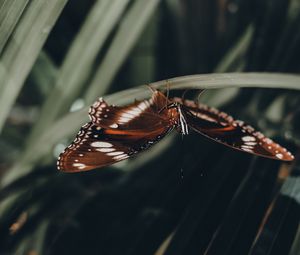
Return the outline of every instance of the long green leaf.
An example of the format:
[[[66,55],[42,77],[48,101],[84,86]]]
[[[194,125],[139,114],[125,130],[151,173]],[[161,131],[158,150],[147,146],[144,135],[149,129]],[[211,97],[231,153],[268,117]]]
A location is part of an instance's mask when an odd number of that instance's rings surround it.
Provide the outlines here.
[[[33,67],[31,72],[31,76],[38,89],[42,95],[46,96],[51,92],[52,88],[53,82],[57,76],[58,71],[56,67],[48,55],[45,51],[42,51],[39,55],[34,66]]]
[[[10,42],[7,46],[0,60],[0,128],[0,132],[4,124],[8,114],[18,94],[40,51],[54,24],[66,3],[68,0],[55,0],[51,1],[33,0],[28,7],[11,37]]]
[[[253,36],[254,32],[254,28],[253,24],[250,24],[242,35],[236,43],[226,54],[219,63],[217,67],[215,68],[215,72],[229,72],[233,70],[237,70],[241,71],[243,68],[243,62],[245,59],[245,54],[246,54],[250,44],[252,36]],[[239,64],[238,68],[235,66]]]
[[[300,76],[298,75],[263,73],[225,73],[223,74],[215,74],[193,75],[174,78],[168,80],[171,89],[214,89],[221,88],[244,87],[252,87],[286,89],[300,90]],[[39,138],[30,150],[26,151],[18,162],[7,172],[2,181],[2,185],[7,185],[17,178],[28,173],[39,160],[50,152],[54,145],[58,143],[63,138],[75,133],[81,125],[88,121],[88,117],[87,113],[88,109],[87,107],[77,112],[70,113],[58,121],[41,136]],[[149,95],[149,90],[144,84],[143,86],[123,91],[110,95],[105,98],[108,102],[112,102],[115,104],[125,104],[130,102],[136,98],[143,98]],[[158,82],[152,83],[152,86],[156,88],[166,88],[167,81],[163,80]]]
[[[95,99],[95,95],[100,95],[106,92],[108,87],[112,81],[129,54],[132,48],[135,44],[145,26],[155,10],[160,0],[149,0],[147,1],[136,1],[126,15],[106,55],[102,63],[99,67],[91,84],[85,95],[86,102],[90,103],[91,101]],[[137,16],[139,18],[137,21]]]
[[[34,127],[27,141],[27,145],[29,148],[34,141],[47,126],[49,126],[58,115],[67,110],[65,107],[68,107],[78,94],[78,93],[82,88],[90,74],[91,69],[97,55],[111,31],[119,19],[130,0],[118,1],[120,0],[99,0],[93,7],[81,29],[68,52],[58,76],[53,89],[42,108],[39,120]]]
[[[13,0],[11,1],[4,1],[1,6],[0,9],[0,53],[1,53],[7,41],[19,19],[25,8],[28,2],[28,0]]]
[[[299,254],[300,246],[300,225],[298,225],[298,229],[290,251],[289,255],[297,255]]]

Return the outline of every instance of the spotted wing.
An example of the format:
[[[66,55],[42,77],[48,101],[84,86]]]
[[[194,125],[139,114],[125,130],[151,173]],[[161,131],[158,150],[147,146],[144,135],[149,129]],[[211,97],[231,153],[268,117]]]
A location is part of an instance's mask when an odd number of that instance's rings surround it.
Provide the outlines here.
[[[157,123],[156,125],[146,130],[135,130],[127,131],[116,129],[104,129],[91,122],[89,122],[82,127],[73,143],[62,152],[59,157],[57,163],[57,168],[62,171],[67,172],[76,172],[85,171],[110,165],[128,158],[139,152],[143,151],[165,136],[173,127],[165,123]]]
[[[177,98],[174,100],[183,103],[183,113],[188,124],[191,128],[207,137],[232,148],[258,155],[274,159],[278,159],[286,161],[290,161],[294,159],[293,155],[284,148],[259,132],[254,130],[251,126],[245,124],[241,121],[235,120],[229,115],[214,108],[201,104],[197,104],[193,101],[185,100],[184,103],[181,99]]]
[[[157,120],[159,119],[163,120],[168,118],[162,114],[159,114],[170,102],[164,94],[156,90],[154,90],[151,98],[147,100],[137,101],[132,104],[122,107],[108,105],[101,97],[90,107],[89,114],[91,120],[94,124],[99,126],[103,128],[114,129],[128,130],[137,129],[143,129],[156,124]]]

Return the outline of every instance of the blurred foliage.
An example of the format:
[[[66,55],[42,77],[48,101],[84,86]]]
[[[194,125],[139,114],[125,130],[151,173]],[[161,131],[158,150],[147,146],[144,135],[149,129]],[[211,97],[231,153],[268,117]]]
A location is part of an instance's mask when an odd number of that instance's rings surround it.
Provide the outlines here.
[[[144,254],[166,255],[221,254],[283,254],[296,255],[300,253],[300,168],[299,157],[300,135],[300,84],[298,75],[285,75],[281,73],[300,73],[300,0],[184,0],[95,0],[91,1],[69,0],[22,0],[18,1],[0,1],[0,177],[0,254]],[[65,174],[57,172],[55,161],[58,154],[71,140],[87,119],[87,107],[98,97],[104,95],[110,103],[118,104],[127,103],[138,97],[150,96],[148,89],[137,85],[184,75],[214,73],[168,80],[178,96],[186,88],[220,88],[215,90],[207,90],[200,98],[202,102],[219,107],[237,117],[246,121],[291,150],[296,156],[295,162],[287,164],[234,151],[194,134],[185,137],[170,135],[153,148],[132,159],[104,169],[75,174]],[[153,83],[164,89],[166,82]],[[197,90],[192,90],[188,95],[197,97]],[[235,74],[218,74],[224,72],[239,72]],[[241,72],[256,72],[251,74]]]

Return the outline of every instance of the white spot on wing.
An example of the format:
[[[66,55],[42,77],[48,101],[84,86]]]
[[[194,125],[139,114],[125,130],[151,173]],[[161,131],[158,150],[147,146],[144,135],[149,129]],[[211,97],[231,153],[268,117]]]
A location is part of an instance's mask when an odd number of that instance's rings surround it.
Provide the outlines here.
[[[126,113],[122,113],[121,117],[130,118],[131,120],[134,116],[132,114]]]
[[[111,125],[108,127],[114,128],[118,128],[118,124],[115,123]]]
[[[252,149],[254,147],[247,145],[242,145],[242,147],[241,145],[242,149]]]
[[[115,156],[120,155],[125,153],[121,151],[117,151],[115,152],[111,152],[106,154],[106,155],[111,156]]]
[[[242,147],[242,150],[248,152],[252,153],[253,151],[251,149],[245,148]]]
[[[118,121],[122,123],[126,123],[130,121],[141,114],[143,110],[145,110],[148,106],[143,102],[136,107],[134,107],[124,113],[121,114],[119,119]]]
[[[93,147],[96,147],[109,148],[113,146],[111,143],[105,142],[100,142],[99,141],[91,143],[92,148]]]
[[[216,123],[217,121],[216,119],[212,118],[209,116],[205,114],[203,114],[199,112],[191,111],[194,115],[202,119],[207,120],[207,121]]]
[[[99,149],[95,149],[98,151],[106,153],[107,152],[111,152],[116,150],[113,148],[101,148]]]
[[[79,163],[73,163],[73,166],[78,168],[81,169],[85,168],[87,166],[85,164]]]
[[[113,159],[118,160],[120,160],[125,159],[129,157],[127,154],[123,154],[121,155],[120,155],[113,157]]]
[[[135,108],[126,112],[135,116],[137,116],[141,114],[143,112],[139,109]]]
[[[245,145],[253,146],[257,144],[256,142],[245,142]]]
[[[97,108],[100,104],[99,100],[98,102],[97,100],[93,105],[94,108]]]
[[[249,142],[256,141],[255,137],[251,136],[246,136],[242,137],[242,140],[245,142]]]
[[[128,122],[133,118],[130,118],[120,117],[118,121],[122,123],[124,123]]]
[[[276,156],[277,158],[282,159],[283,157],[284,156],[280,153],[277,153]]]
[[[149,107],[147,105],[147,104],[144,103],[146,102],[141,102],[138,106],[140,109],[144,110]]]

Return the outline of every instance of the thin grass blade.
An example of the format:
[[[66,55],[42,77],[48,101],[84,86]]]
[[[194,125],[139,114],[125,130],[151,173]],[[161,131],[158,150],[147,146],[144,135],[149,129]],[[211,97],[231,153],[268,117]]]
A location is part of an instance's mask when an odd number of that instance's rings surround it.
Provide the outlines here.
[[[16,25],[19,19],[22,14],[28,3],[28,0],[15,0],[11,1],[4,1],[0,8],[0,55],[8,39]]]
[[[66,109],[76,97],[82,88],[90,74],[93,63],[108,36],[120,18],[129,1],[130,0],[120,1],[116,0],[112,1],[108,0],[103,1],[99,0],[92,9],[71,47],[64,61],[54,86],[54,88],[42,108],[39,121],[37,122],[27,140],[27,146],[29,147],[45,128],[50,125],[56,117],[66,111]]]
[[[7,47],[0,60],[0,111],[0,132],[4,124],[7,116],[21,89],[23,84],[31,69],[44,43],[63,8],[68,0],[55,0],[51,1],[35,0],[30,3],[14,32]]]
[[[251,23],[236,43],[226,54],[215,69],[215,72],[219,73],[226,72],[230,72],[234,70],[237,71],[242,71],[244,66],[243,63],[244,58],[245,60],[245,55],[250,45],[251,39],[252,38],[254,31],[254,27]]]
[[[151,17],[157,6],[160,0],[150,0],[148,1],[136,1],[128,12],[121,25],[117,32],[117,33],[102,63],[99,67],[91,84],[85,95],[86,102],[90,103],[90,102],[94,100],[96,95],[100,95],[105,93],[117,73],[129,54],[139,37],[145,26]],[[140,17],[139,18],[138,22],[136,17]]]

